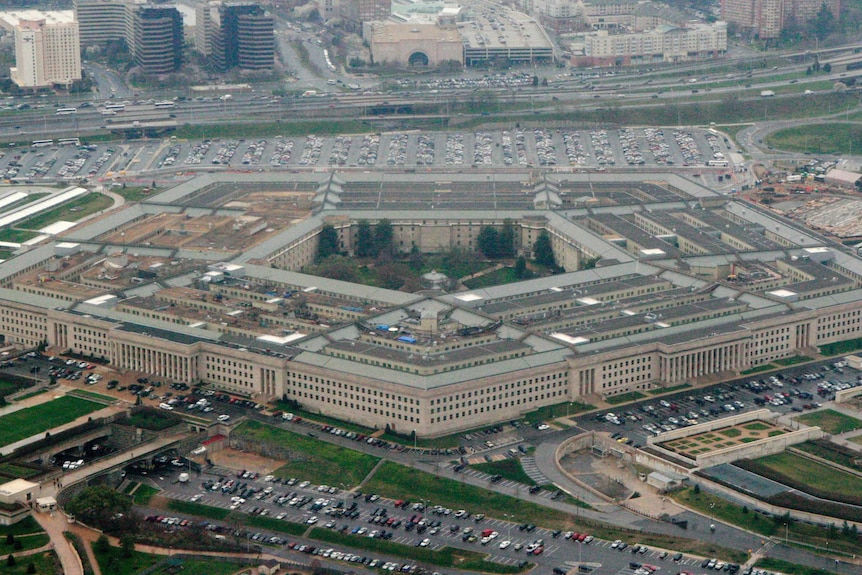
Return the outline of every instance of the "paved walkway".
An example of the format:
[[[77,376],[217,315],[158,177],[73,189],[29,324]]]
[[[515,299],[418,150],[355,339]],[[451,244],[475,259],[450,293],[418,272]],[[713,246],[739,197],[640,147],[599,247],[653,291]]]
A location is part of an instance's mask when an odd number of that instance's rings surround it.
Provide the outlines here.
[[[71,543],[63,534],[63,531],[68,530],[68,524],[65,518],[65,515],[59,512],[47,513],[40,513],[34,512],[33,516],[48,534],[51,540],[53,547],[57,554],[62,566],[64,575],[83,575],[83,567],[80,558]]]

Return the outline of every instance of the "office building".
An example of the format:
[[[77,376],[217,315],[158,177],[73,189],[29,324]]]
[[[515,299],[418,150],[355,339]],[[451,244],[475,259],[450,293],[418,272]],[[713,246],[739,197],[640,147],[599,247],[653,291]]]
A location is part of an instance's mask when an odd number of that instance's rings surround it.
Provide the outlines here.
[[[82,79],[78,25],[71,11],[42,12],[34,10],[4,13],[2,19],[5,27],[13,32],[15,49],[15,66],[10,69],[11,78],[19,88],[41,88],[55,86],[69,87],[74,81]]]
[[[132,32],[130,8],[136,4],[142,3],[146,0],[73,0],[73,7],[80,32],[80,44],[82,48],[102,47],[111,42],[128,42]]]
[[[0,331],[7,344],[25,347],[46,343],[51,353],[69,352],[103,358],[110,366],[177,382],[200,383],[262,402],[277,398],[295,399],[303,408],[375,428],[429,436],[443,435],[515,418],[541,407],[572,401],[591,402],[621,394],[738,375],[742,371],[798,355],[815,355],[819,345],[862,337],[862,259],[817,233],[755,205],[720,195],[681,176],[651,172],[647,183],[640,174],[564,174],[535,177],[514,171],[493,176],[445,173],[446,195],[428,174],[208,174],[78,228],[66,242],[43,244],[6,261],[0,271]],[[473,250],[482,227],[514,226],[516,252],[528,258],[539,233],[550,235],[556,262],[568,272],[517,283],[431,296],[353,284],[294,272],[314,260],[319,233],[326,223],[336,229],[341,250],[354,254],[360,222],[386,219],[392,226],[394,246],[401,251],[443,252],[453,248]],[[309,199],[308,216],[280,226],[277,206],[255,197],[259,189],[285,189]],[[550,209],[580,196],[614,211]],[[149,245],[145,253],[116,251],[120,236]],[[209,241],[223,247],[208,260],[192,246]],[[235,207],[220,214],[227,200],[250,211],[238,220]],[[368,208],[369,188],[381,207]],[[599,261],[594,269],[580,269],[585,260]],[[265,223],[248,215],[266,210]],[[409,205],[398,206],[410,189]]]
[[[218,69],[227,70],[236,67],[249,70],[269,70],[274,66],[275,50],[274,20],[260,5],[252,3],[235,3],[207,2],[198,5],[196,12],[197,18],[195,44],[196,51],[210,59]]]
[[[176,7],[166,7],[150,5],[142,5],[132,8],[132,35],[129,45],[135,64],[149,74],[162,74],[174,72],[182,66],[182,53],[184,41],[182,18]]]
[[[363,31],[363,24],[367,22],[375,22],[384,21],[390,18],[392,10],[391,0],[342,0],[340,10],[341,16],[349,30],[359,32]]]

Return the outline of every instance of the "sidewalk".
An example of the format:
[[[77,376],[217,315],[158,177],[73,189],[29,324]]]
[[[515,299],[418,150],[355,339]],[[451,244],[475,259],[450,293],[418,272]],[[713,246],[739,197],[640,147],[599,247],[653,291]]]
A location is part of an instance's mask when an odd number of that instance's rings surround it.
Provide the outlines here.
[[[51,540],[51,544],[57,554],[62,566],[64,575],[83,575],[83,567],[80,558],[71,543],[62,533],[69,528],[64,514],[60,512],[44,513],[34,512],[32,515],[48,534]]]

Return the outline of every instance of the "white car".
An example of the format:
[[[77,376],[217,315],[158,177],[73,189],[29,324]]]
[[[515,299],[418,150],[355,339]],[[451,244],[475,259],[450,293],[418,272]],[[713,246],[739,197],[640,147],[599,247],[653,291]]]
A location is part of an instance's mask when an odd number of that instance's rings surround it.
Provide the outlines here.
[[[190,499],[192,502],[196,502],[202,499],[203,495],[204,494],[196,494]]]
[[[421,547],[427,547],[430,545],[431,541],[429,538],[426,538],[421,541],[419,545]]]
[[[316,524],[318,521],[318,517],[316,516],[311,516],[306,522],[307,524],[312,525]]]
[[[502,541],[499,546],[500,549],[504,549],[508,548],[511,544],[511,541],[507,540],[503,541]]]
[[[221,422],[226,422],[230,420],[230,415],[224,414],[220,415],[219,415],[217,419]]]

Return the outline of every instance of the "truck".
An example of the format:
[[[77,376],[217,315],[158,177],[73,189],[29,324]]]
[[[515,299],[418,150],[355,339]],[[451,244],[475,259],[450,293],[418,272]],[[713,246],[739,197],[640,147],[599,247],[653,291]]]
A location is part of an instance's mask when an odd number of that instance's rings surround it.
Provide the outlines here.
[[[178,481],[179,483],[183,483],[184,484],[189,482],[189,474],[185,472],[179,474]]]
[[[759,93],[761,97],[774,97],[776,93],[772,90],[763,90]]]

